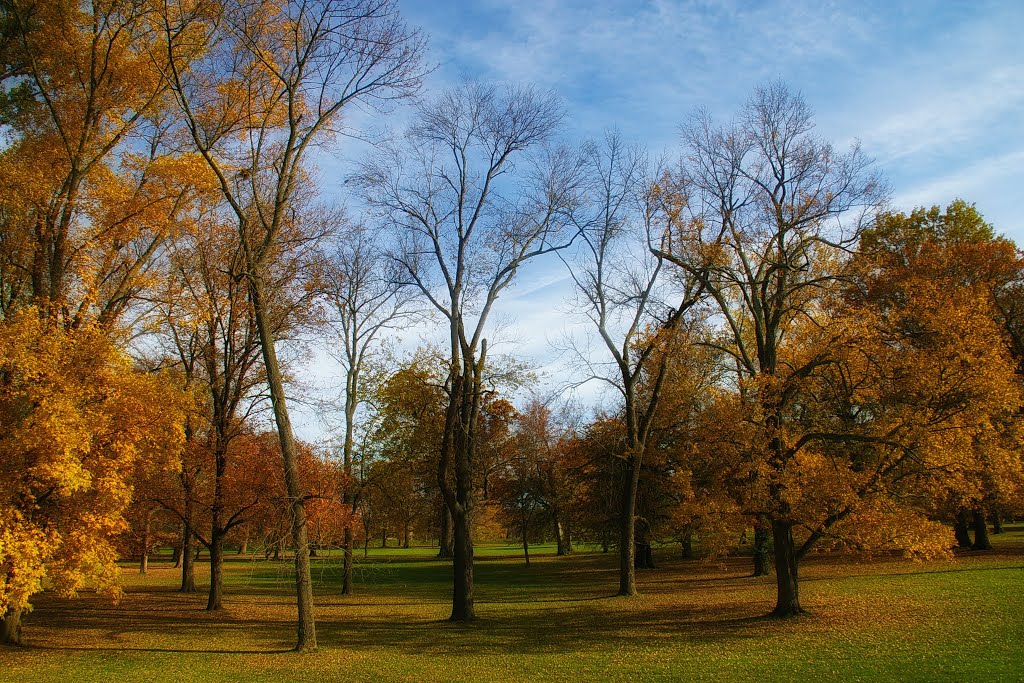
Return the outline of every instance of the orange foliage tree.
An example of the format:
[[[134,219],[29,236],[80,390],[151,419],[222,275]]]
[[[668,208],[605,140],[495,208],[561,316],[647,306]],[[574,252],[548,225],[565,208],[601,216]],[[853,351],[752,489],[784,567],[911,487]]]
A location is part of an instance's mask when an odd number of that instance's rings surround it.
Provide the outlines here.
[[[183,415],[187,404],[184,395],[168,375],[137,372],[106,336],[90,325],[73,332],[48,324],[35,309],[28,308],[0,325],[0,412],[6,428],[1,436],[0,478],[6,483],[0,496],[0,611],[4,616],[3,640],[16,643],[19,639],[21,615],[30,608],[30,596],[41,590],[44,577],[61,595],[72,595],[89,581],[114,596],[118,595],[115,536],[126,528],[124,512],[132,496],[131,479],[138,460],[170,458],[181,445]]]

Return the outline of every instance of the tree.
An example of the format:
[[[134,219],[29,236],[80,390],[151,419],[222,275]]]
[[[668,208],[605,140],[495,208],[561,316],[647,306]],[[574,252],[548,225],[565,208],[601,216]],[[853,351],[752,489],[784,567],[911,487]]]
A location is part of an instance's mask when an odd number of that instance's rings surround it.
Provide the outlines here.
[[[877,210],[885,190],[857,145],[844,155],[813,135],[812,113],[802,98],[778,82],[756,90],[735,123],[725,128],[716,126],[706,112],[697,112],[684,129],[685,160],[666,197],[678,218],[667,224],[663,233],[652,236],[652,250],[701,282],[725,320],[727,343],[721,348],[735,359],[741,382],[754,381],[759,438],[751,459],[764,463],[765,513],[772,525],[777,585],[776,617],[801,613],[797,579],[798,550],[793,537],[794,524],[786,474],[796,465],[795,453],[784,437],[786,415],[800,400],[802,382],[824,364],[816,355],[801,365],[780,358],[780,347],[800,321],[813,314],[822,294],[841,275],[837,251],[854,245],[865,221]]]
[[[380,342],[380,335],[396,326],[411,313],[406,292],[396,277],[386,271],[390,263],[379,241],[364,224],[351,225],[334,253],[327,270],[327,298],[333,311],[330,315],[342,341],[341,350],[334,355],[345,370],[344,415],[344,432],[342,450],[343,467],[347,477],[352,480],[357,409],[364,401],[365,370],[372,358],[375,344]],[[352,594],[353,566],[353,530],[346,527],[343,543],[344,556],[342,594]],[[350,506],[353,512],[358,508],[359,492],[343,492],[343,503]]]
[[[629,150],[615,133],[607,134],[604,145],[588,144],[584,156],[588,183],[586,198],[574,216],[580,232],[577,259],[568,266],[577,290],[578,308],[593,325],[610,360],[605,367],[581,352],[592,378],[604,382],[620,395],[623,431],[619,458],[624,468],[619,515],[619,596],[636,595],[636,505],[643,460],[672,352],[657,349],[666,344],[675,350],[675,330],[689,310],[700,301],[703,286],[698,278],[688,275],[672,284],[664,275],[664,257],[647,249],[647,235],[673,217],[664,211],[658,187],[648,176],[644,160],[636,150]],[[674,296],[670,304],[665,297]]]
[[[990,317],[1004,331],[1005,348],[1021,367],[1015,332],[1018,326],[1016,294],[1021,272],[1021,258],[1011,241],[997,236],[974,207],[958,199],[942,210],[937,206],[916,209],[909,214],[885,213],[862,237],[857,254],[858,300],[867,301],[887,316],[899,319],[901,327],[922,336],[930,325],[926,312],[939,300],[953,313],[959,306],[969,306]],[[1024,483],[1021,459],[1014,455],[1019,420],[1016,415],[994,416],[991,433],[977,436],[971,450],[976,456],[977,470],[954,483],[947,496],[962,546],[988,549],[986,517],[1015,496]],[[968,518],[973,518],[977,538],[972,545],[965,529]],[[922,294],[934,286],[938,289],[937,299],[921,301]]]
[[[186,3],[164,5],[163,42],[170,81],[188,137],[216,177],[217,184],[236,221],[278,434],[292,513],[298,617],[296,650],[315,650],[316,646],[305,510],[296,447],[287,406],[270,311],[278,304],[270,286],[279,257],[288,244],[281,233],[296,223],[299,191],[309,180],[304,171],[308,151],[338,129],[342,110],[351,104],[404,96],[418,88],[421,75],[419,61],[423,44],[417,33],[407,31],[393,3],[386,0],[304,0],[280,3],[263,0],[234,0],[216,6],[216,16],[201,24],[201,37],[183,29],[214,8]],[[203,47],[203,58],[189,67],[185,62],[197,44]]]
[[[70,332],[43,319],[37,311],[29,307],[0,324],[0,413],[6,428],[0,438],[0,477],[6,483],[0,496],[0,611],[3,615],[2,642],[18,643],[22,614],[29,609],[31,596],[41,590],[44,578],[62,595],[72,595],[88,581],[116,598],[118,594],[115,537],[127,527],[124,514],[132,496],[131,479],[140,459],[171,462],[182,441],[181,427],[187,400],[170,375],[138,372],[105,335],[91,325]]]
[[[195,155],[172,152],[167,142],[166,60],[153,60],[148,48],[159,39],[153,5],[129,0],[79,4],[55,0],[4,2],[1,21],[9,30],[0,67],[0,81],[4,88],[4,122],[12,138],[0,154],[0,182],[6,190],[0,201],[0,312],[6,315],[15,307],[31,304],[70,327],[95,319],[109,327],[153,280],[152,269],[168,237],[182,229],[181,220],[196,197],[196,189],[209,184],[207,172]],[[182,68],[187,67],[188,56],[182,55]]]
[[[531,259],[564,247],[565,210],[572,201],[575,181],[573,163],[569,156],[553,153],[541,159],[529,155],[551,137],[563,114],[553,96],[528,88],[497,89],[472,82],[421,105],[401,145],[394,144],[365,161],[356,179],[372,211],[400,245],[394,256],[409,283],[416,287],[448,325],[447,403],[437,479],[454,527],[454,580],[452,621],[474,620],[472,516],[474,503],[473,478],[476,429],[487,364],[486,324],[498,297],[513,281],[520,267]]]

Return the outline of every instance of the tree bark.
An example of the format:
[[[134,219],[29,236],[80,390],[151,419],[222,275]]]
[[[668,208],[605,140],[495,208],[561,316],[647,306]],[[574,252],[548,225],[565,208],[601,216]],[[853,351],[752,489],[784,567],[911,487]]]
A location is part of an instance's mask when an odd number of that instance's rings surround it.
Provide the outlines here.
[[[528,568],[530,565],[529,547],[528,536],[528,524],[524,522],[521,526],[522,538],[524,553],[525,563]]]
[[[777,588],[777,602],[771,616],[784,618],[798,615],[803,612],[799,600],[798,571],[798,558],[793,536],[792,523],[778,520],[772,520],[772,528],[774,547]]]
[[[979,508],[973,511],[973,519],[974,541],[972,548],[976,550],[990,550],[992,549],[984,510]]]
[[[1003,520],[1002,513],[998,510],[994,510],[991,515],[991,519],[993,527],[993,534],[1000,534],[1004,533]]]
[[[284,392],[283,381],[275,349],[275,338],[268,317],[261,284],[257,276],[250,279],[254,311],[260,338],[262,352],[283,461],[285,483],[290,505],[292,539],[295,550],[295,568],[297,619],[296,651],[305,652],[315,651],[317,647],[312,586],[307,533],[304,491],[300,478],[298,456]]]
[[[223,589],[223,570],[224,554],[223,549],[224,535],[219,529],[214,529],[210,541],[210,585],[206,610],[215,611],[222,609]]]
[[[247,548],[248,543],[247,539],[243,539],[240,544],[238,550],[238,555],[244,555],[248,554],[248,546]]]
[[[970,535],[970,526],[969,513],[965,508],[958,511],[954,527],[955,537],[959,548],[964,550],[972,548],[972,541]]]
[[[439,540],[439,549],[437,557],[443,559],[453,558],[454,553],[452,538],[452,532],[451,515],[446,503],[442,500],[440,515]]]
[[[761,518],[755,521],[753,548],[753,572],[752,576],[757,577],[769,575],[770,570],[770,556],[769,545],[771,538],[771,528],[768,522]]]
[[[193,536],[190,524],[186,523],[183,533],[182,540],[181,560],[182,578],[181,584],[179,592],[188,593],[192,593],[197,592],[195,581],[194,565],[195,561],[193,550]],[[186,516],[190,514],[190,504],[186,502]]]
[[[683,536],[681,542],[681,555],[682,559],[689,560],[694,558],[693,545],[693,536],[692,531],[686,531]]]
[[[454,515],[454,525],[453,572],[454,576],[453,589],[453,608],[449,621],[469,622],[475,619],[473,571],[473,551],[470,521],[462,515]]]
[[[557,552],[557,556],[566,556],[571,554],[573,550],[572,545],[569,524],[563,521],[560,515],[556,514],[554,517],[554,531],[556,536]]]
[[[618,596],[633,596],[637,594],[636,586],[635,561],[635,513],[640,471],[639,457],[634,453],[627,453],[626,463],[626,483],[620,509],[619,574],[620,583],[618,592]]]
[[[149,512],[146,516],[143,532],[140,555],[139,574],[144,576],[147,572],[148,566],[151,527],[152,512]]]
[[[22,631],[21,621],[22,617],[22,610],[16,610],[8,609],[4,614],[0,631],[0,643],[7,645],[21,645]]]

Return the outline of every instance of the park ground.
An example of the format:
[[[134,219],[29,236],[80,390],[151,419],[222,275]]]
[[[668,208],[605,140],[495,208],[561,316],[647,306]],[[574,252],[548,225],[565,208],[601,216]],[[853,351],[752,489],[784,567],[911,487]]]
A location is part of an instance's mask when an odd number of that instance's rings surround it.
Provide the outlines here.
[[[315,559],[319,651],[310,655],[289,652],[295,633],[289,561],[265,561],[262,555],[229,557],[224,611],[205,612],[205,594],[178,594],[179,573],[165,559],[152,561],[145,577],[127,563],[122,569],[126,593],[118,605],[89,593],[71,601],[40,594],[24,626],[24,647],[0,649],[0,681],[54,681],[390,681],[736,681],[1024,681],[1024,526],[1010,526],[993,551],[960,553],[953,560],[918,562],[894,557],[812,556],[802,564],[802,602],[809,614],[783,622],[763,617],[773,607],[773,577],[750,578],[748,558],[700,561],[676,559],[677,547],[665,546],[657,556],[659,569],[639,572],[640,597],[614,598],[617,581],[615,555],[584,549],[569,557],[555,557],[552,547],[534,547],[528,569],[515,546],[485,546],[477,552],[477,622],[469,626],[448,624],[450,568],[433,558],[434,548],[376,549],[358,564],[356,595],[340,596],[340,558],[335,554]],[[197,564],[197,578],[202,592],[205,564]]]

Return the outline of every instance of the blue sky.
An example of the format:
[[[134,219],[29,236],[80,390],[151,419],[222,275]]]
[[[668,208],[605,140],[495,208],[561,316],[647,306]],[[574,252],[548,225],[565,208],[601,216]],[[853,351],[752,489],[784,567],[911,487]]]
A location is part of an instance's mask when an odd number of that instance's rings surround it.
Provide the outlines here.
[[[465,79],[537,84],[558,92],[569,112],[564,134],[568,140],[599,136],[606,127],[617,126],[627,139],[670,158],[678,153],[678,127],[697,106],[705,107],[725,121],[740,108],[755,86],[778,78],[802,93],[816,113],[817,132],[841,148],[858,138],[893,188],[892,207],[908,211],[917,205],[947,204],[957,196],[974,203],[997,230],[1024,244],[1024,2],[909,1],[875,2],[739,1],[483,0],[479,1],[398,0],[409,25],[422,29],[429,37],[429,60],[438,66],[427,80],[424,96]],[[526,268],[515,289],[502,296],[492,328],[500,328],[498,351],[511,352],[544,370],[548,378],[544,391],[566,380],[573,358],[559,358],[553,348],[565,330],[583,335],[584,326],[572,325],[569,282],[560,264],[555,259]],[[341,145],[341,165],[326,164],[341,172],[360,145]],[[429,324],[403,342],[409,348],[432,336]],[[404,116],[400,110],[374,122],[399,127]],[[306,421],[306,436],[317,435],[316,419]]]
[[[569,113],[566,132],[571,137],[595,136],[612,124],[656,154],[676,151],[679,124],[698,105],[725,119],[738,109],[755,86],[776,78],[801,91],[814,109],[819,133],[841,147],[858,138],[891,183],[895,208],[947,203],[958,196],[974,203],[997,229],[1024,245],[1024,191],[1024,2],[901,1],[879,2],[736,1],[483,0],[479,2],[400,0],[401,13],[430,37],[430,59],[439,66],[428,82],[429,91],[456,82],[464,76],[486,80],[537,83],[562,95]]]

